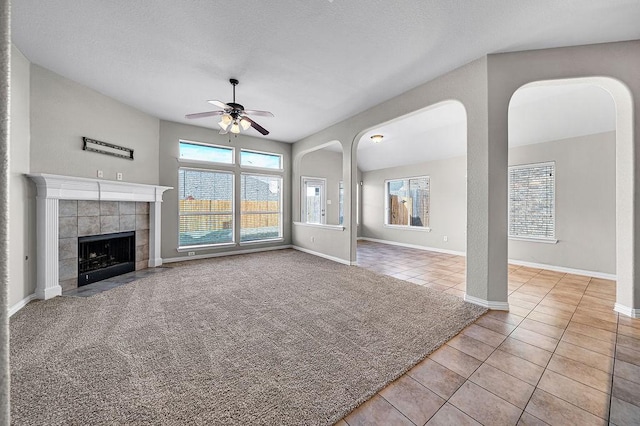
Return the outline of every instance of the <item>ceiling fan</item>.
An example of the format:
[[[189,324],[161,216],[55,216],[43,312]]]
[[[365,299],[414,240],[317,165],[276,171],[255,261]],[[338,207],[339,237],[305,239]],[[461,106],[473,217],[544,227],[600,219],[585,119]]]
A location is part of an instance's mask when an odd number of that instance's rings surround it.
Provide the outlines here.
[[[188,119],[196,119],[219,115],[221,116],[221,121],[217,124],[221,127],[220,134],[226,134],[229,132],[236,134],[240,133],[240,129],[246,130],[250,127],[252,127],[263,135],[267,135],[270,133],[266,129],[258,124],[247,115],[253,115],[271,117],[275,116],[271,112],[255,110],[245,110],[243,105],[236,103],[235,94],[235,87],[239,84],[238,80],[233,78],[229,80],[233,87],[233,102],[225,103],[218,100],[208,100],[207,102],[217,107],[221,108],[221,110],[189,114],[184,117]]]

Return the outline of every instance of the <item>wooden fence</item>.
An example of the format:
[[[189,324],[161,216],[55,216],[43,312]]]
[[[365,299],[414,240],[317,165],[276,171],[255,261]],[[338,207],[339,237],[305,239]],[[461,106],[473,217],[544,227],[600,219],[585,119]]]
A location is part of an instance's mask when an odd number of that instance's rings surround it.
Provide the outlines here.
[[[180,200],[180,211],[190,213],[203,213],[203,216],[190,216],[188,220],[180,221],[180,232],[202,231],[212,227],[211,231],[231,228],[232,220],[223,220],[218,223],[211,224],[211,217],[205,213],[227,213],[231,216],[233,207],[232,201],[228,200],[187,200]],[[240,205],[242,214],[240,227],[245,228],[258,228],[279,226],[280,216],[280,205],[279,201],[242,201]],[[253,214],[251,212],[261,212]]]

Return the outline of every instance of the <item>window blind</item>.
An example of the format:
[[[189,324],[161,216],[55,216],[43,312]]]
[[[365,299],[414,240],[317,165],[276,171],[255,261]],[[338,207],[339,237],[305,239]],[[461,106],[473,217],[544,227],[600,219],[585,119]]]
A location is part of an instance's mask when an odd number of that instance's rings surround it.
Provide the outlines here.
[[[509,167],[509,237],[548,239],[555,239],[555,163],[540,163],[530,165]]]

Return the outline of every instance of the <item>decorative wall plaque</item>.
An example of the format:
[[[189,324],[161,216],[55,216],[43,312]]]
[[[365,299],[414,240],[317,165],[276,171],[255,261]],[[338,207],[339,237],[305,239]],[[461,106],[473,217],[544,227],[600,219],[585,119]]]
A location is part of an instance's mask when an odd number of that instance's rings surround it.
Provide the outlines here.
[[[109,143],[92,139],[83,136],[83,150],[88,151],[105,154],[127,159],[132,160],[134,159],[134,150],[132,149]]]

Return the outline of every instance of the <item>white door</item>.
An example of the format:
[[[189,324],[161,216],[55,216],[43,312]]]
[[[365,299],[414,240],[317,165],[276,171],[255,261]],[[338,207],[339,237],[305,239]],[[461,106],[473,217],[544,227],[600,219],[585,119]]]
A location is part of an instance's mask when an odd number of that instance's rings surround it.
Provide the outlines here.
[[[303,178],[303,183],[302,188],[303,192],[302,197],[302,205],[303,221],[307,223],[322,224],[326,224],[326,179],[318,178]]]

